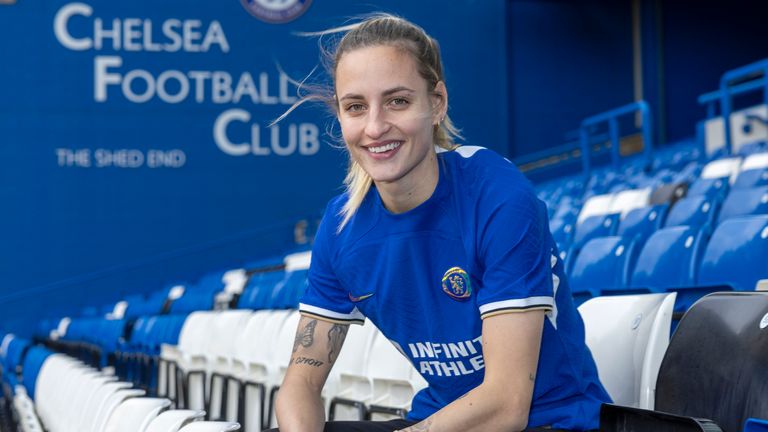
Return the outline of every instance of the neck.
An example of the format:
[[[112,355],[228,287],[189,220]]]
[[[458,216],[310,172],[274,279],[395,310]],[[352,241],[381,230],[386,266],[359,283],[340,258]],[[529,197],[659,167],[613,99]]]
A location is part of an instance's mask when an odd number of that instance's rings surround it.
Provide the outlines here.
[[[416,167],[407,175],[403,178],[395,182],[377,182],[376,186],[386,209],[393,213],[397,214],[406,212],[418,206],[431,197],[435,190],[439,179],[439,169],[436,156],[433,152],[423,163]]]

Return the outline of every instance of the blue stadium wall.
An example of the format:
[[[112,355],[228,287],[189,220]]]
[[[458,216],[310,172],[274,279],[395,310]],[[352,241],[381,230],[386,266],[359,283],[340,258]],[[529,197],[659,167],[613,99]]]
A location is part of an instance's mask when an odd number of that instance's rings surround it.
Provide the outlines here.
[[[442,43],[453,119],[461,126],[467,142],[488,147],[512,158],[563,144],[584,117],[633,100],[632,1],[398,0],[378,2],[314,0],[299,18],[283,24],[270,24],[251,15],[237,0],[195,1],[17,0],[0,8],[0,201],[0,328],[26,334],[41,317],[78,313],[85,306],[114,302],[129,293],[148,292],[178,282],[193,281],[205,272],[249,264],[263,257],[306,247],[295,235],[295,224],[305,220],[310,234],[328,198],[338,193],[346,161],[339,149],[331,115],[319,107],[302,107],[272,129],[267,125],[294,101],[296,88],[291,79],[303,79],[318,63],[317,40],[295,34],[340,25],[348,18],[378,10],[396,13],[422,25]],[[767,30],[755,28],[740,34],[736,23],[727,28],[727,44],[717,44],[706,14],[723,2],[702,2],[693,22],[684,2],[641,1],[645,94],[665,119],[663,132],[675,137],[693,134],[696,95],[714,89],[721,71],[765,56],[764,44],[750,42]],[[755,2],[727,11],[733,23],[753,21]],[[706,73],[691,79],[690,66],[707,67]],[[706,51],[707,60],[684,48],[691,45]],[[322,82],[322,72],[311,77]]]

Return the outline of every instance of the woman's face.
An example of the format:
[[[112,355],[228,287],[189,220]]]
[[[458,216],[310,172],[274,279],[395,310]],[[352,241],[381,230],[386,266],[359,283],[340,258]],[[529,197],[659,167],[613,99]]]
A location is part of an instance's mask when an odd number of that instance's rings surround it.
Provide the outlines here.
[[[371,177],[377,185],[402,182],[417,182],[430,175],[430,168],[436,173],[436,165],[433,167],[433,127],[443,115],[444,86],[441,82],[436,89],[428,89],[426,80],[419,74],[414,59],[404,50],[389,46],[382,45],[357,49],[343,54],[337,65],[335,79],[338,115],[343,137],[351,155]],[[442,98],[433,94],[433,90],[441,92]]]

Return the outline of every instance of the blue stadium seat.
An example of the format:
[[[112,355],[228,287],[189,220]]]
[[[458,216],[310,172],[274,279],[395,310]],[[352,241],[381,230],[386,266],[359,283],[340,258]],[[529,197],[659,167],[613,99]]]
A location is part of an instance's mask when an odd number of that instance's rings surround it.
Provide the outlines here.
[[[763,214],[768,214],[768,186],[744,189],[735,189],[731,191],[722,206],[719,216],[719,222],[735,217],[741,216]]]
[[[620,216],[618,213],[590,216],[586,218],[576,225],[573,240],[573,244],[579,246],[584,244],[590,240],[599,237],[611,236],[616,233]]]
[[[632,265],[637,253],[634,241],[620,236],[612,236],[592,239],[586,243],[576,257],[569,278],[574,301],[578,305],[591,298],[607,293],[619,293],[627,287]]]
[[[54,353],[47,349],[39,346],[34,346],[29,349],[24,360],[22,373],[23,377],[22,382],[30,398],[34,400],[35,396],[35,386],[38,374],[47,358]]]
[[[269,303],[269,309],[297,309],[298,307],[300,298],[305,291],[308,282],[307,275],[309,270],[295,270],[286,272],[284,280],[277,284],[274,288]]]
[[[677,226],[658,230],[648,240],[640,252],[631,279],[631,286],[638,288],[646,288],[651,292],[665,292],[670,288],[693,287],[696,282],[696,266],[703,254],[709,229],[689,226]]]
[[[273,291],[278,283],[280,283],[285,277],[285,271],[281,270],[276,270],[252,275],[245,287],[242,294],[239,299],[237,309],[248,309],[257,310],[269,308]]]
[[[730,185],[729,184],[729,177],[724,177],[720,178],[700,178],[691,184],[687,196],[693,196],[704,195],[709,197],[718,199],[721,201],[728,193]]]
[[[617,235],[636,240],[637,246],[635,247],[640,247],[654,232],[662,227],[669,207],[667,204],[658,204],[660,205],[649,206],[631,210],[619,224]]]
[[[764,186],[768,185],[768,168],[762,168],[758,169],[752,169],[740,172],[733,186],[733,189],[740,189]]]
[[[760,215],[734,218],[723,221],[715,230],[703,256],[699,270],[697,284],[704,286],[713,286],[724,285],[740,291],[748,291],[755,290],[756,283],[762,279],[768,279],[768,215]]]
[[[552,219],[550,222],[550,230],[556,243],[564,246],[572,243],[577,213],[573,213],[560,218]]]
[[[699,195],[695,196],[690,196],[678,201],[670,210],[666,218],[665,227],[682,226],[686,226],[701,227],[705,225],[714,225],[719,207],[718,201],[705,195]]]

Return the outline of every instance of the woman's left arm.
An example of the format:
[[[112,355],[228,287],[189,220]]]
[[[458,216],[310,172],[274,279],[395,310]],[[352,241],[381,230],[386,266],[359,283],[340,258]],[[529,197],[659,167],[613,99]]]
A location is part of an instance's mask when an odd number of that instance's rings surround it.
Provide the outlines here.
[[[463,397],[456,400],[420,423],[402,430],[402,432],[424,432],[523,431],[527,425],[538,361],[543,328],[545,310],[530,310],[523,312],[513,312],[487,317],[483,320],[482,331],[483,354],[485,363],[485,375],[482,383]]]

